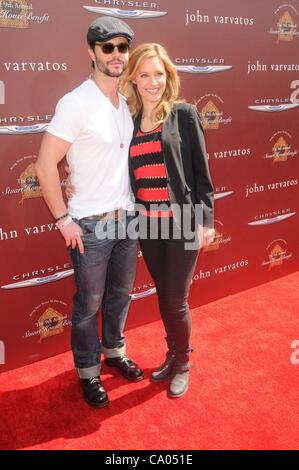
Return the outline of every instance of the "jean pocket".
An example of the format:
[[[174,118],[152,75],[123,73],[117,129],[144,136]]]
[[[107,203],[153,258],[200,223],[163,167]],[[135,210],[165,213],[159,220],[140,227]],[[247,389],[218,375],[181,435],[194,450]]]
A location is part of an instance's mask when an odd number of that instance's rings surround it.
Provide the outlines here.
[[[97,223],[98,222],[94,220],[81,219],[78,223],[82,230],[83,234],[83,236],[94,234],[95,234],[95,230]]]

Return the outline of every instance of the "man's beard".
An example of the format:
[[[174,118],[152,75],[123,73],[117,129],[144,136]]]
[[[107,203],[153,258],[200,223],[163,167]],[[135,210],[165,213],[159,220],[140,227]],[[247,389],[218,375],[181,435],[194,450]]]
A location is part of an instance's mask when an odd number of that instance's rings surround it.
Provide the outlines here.
[[[101,62],[97,60],[96,63],[97,68],[103,73],[108,76],[110,77],[117,78],[121,76],[126,68],[126,63],[122,62],[122,69],[119,71],[112,71],[106,66]]]
[[[110,77],[114,77],[116,78],[120,77],[123,73],[124,70],[124,66],[120,72],[115,71],[115,72],[110,71],[108,68],[104,68],[102,71],[104,74]]]

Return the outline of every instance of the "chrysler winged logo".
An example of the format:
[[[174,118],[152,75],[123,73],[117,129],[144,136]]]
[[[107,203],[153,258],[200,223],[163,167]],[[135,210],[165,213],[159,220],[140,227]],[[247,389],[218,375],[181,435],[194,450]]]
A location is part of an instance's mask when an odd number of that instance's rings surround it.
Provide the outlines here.
[[[214,197],[215,200],[218,200],[229,196],[235,193],[232,191],[228,191],[226,192],[216,193]]]
[[[42,124],[31,125],[25,126],[0,126],[0,135],[3,134],[16,134],[14,135],[23,134],[28,134],[32,133],[32,134],[44,132],[48,126],[47,122]]]
[[[182,65],[180,66],[176,66],[176,69],[180,72],[190,73],[195,74],[205,74],[221,72],[231,70],[233,66],[186,66]]]
[[[73,269],[72,269],[61,272],[52,275],[44,277],[36,278],[19,282],[4,286],[2,286],[2,289],[14,289],[32,287],[42,285],[48,283],[54,282],[65,278],[70,276],[74,273]]]
[[[252,106],[248,106],[248,108],[254,111],[271,112],[276,112],[288,110],[296,108],[299,106],[299,104],[293,103],[289,103],[291,104],[272,105],[262,105]]]
[[[271,218],[261,219],[263,220],[254,221],[247,224],[250,226],[261,226],[273,224],[278,223],[295,215],[296,215],[296,212],[292,212],[292,213],[281,215]]]
[[[98,7],[88,6],[84,6],[85,9],[90,12],[104,15],[113,16],[118,18],[127,19],[152,18],[159,17],[163,16],[167,14],[167,12],[158,11],[142,10],[125,10],[114,8]]]
[[[138,300],[143,298],[148,297],[155,294],[156,292],[156,288],[151,288],[143,292],[131,294],[131,299],[134,300]]]

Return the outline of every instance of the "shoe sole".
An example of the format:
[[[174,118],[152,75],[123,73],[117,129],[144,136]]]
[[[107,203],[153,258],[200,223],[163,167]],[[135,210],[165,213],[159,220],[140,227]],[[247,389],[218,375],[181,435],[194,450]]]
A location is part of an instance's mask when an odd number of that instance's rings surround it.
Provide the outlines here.
[[[167,396],[170,398],[177,398],[181,397],[186,394],[188,390],[188,385],[187,387],[182,393],[178,394],[171,394],[170,391],[167,392]]]
[[[85,402],[90,406],[94,407],[95,408],[103,408],[109,405],[110,401],[108,400],[102,403],[96,403],[92,402],[85,398],[84,397]]]
[[[143,374],[136,378],[131,378],[127,376],[117,367],[113,365],[110,365],[105,362],[103,363],[110,368],[118,370],[123,377],[128,380],[132,382],[137,382],[142,380],[143,378],[144,380],[144,374]]]
[[[143,374],[136,378],[130,378],[121,373],[122,376],[126,379],[132,382],[136,382],[140,381],[144,379],[144,374]]]

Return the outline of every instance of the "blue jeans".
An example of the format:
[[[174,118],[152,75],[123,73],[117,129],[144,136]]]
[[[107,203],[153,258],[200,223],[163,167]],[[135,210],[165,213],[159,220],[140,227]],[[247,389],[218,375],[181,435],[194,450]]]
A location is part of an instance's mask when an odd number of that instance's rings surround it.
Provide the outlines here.
[[[135,275],[137,254],[137,240],[130,240],[126,234],[126,227],[135,216],[127,216],[118,220],[102,221],[88,220],[87,218],[76,221],[83,230],[84,255],[80,253],[77,247],[71,251],[77,290],[73,300],[73,309],[71,342],[75,365],[80,378],[85,379],[100,375],[100,357],[102,352],[108,357],[117,357],[125,354],[125,339],[123,332],[130,302],[130,293],[132,289]],[[98,318],[100,305],[102,308],[102,343],[99,337],[98,330]],[[115,238],[111,238],[111,234],[117,234]]]

